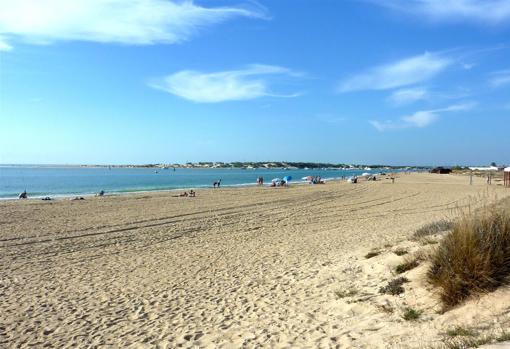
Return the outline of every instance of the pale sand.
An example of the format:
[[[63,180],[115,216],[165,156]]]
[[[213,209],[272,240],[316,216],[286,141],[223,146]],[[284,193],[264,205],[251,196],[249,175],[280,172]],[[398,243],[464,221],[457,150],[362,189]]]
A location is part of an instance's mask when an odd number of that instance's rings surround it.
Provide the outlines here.
[[[406,273],[411,282],[405,285],[406,291],[402,296],[379,295],[378,289],[394,277],[392,268],[404,259],[391,253],[398,245],[414,251],[424,247],[408,240],[415,230],[426,223],[458,214],[454,208],[468,204],[477,205],[483,195],[510,196],[510,190],[497,185],[488,186],[479,177],[471,187],[466,176],[414,174],[400,176],[393,185],[389,180],[351,184],[341,182],[312,186],[296,186],[286,189],[254,188],[198,191],[196,198],[173,198],[169,192],[118,197],[88,198],[84,201],[34,202],[0,202],[0,346],[9,348],[34,346],[71,347],[206,347],[245,348],[260,347],[421,348],[440,343],[446,329],[457,324],[492,329],[510,322],[510,293],[504,289],[477,299],[444,314],[438,314],[438,300],[424,280],[426,264]],[[424,310],[421,318],[413,323],[400,318],[406,304]],[[357,291],[356,295],[338,299],[334,292],[352,289]],[[372,248],[382,248],[383,254],[370,259],[363,258]]]

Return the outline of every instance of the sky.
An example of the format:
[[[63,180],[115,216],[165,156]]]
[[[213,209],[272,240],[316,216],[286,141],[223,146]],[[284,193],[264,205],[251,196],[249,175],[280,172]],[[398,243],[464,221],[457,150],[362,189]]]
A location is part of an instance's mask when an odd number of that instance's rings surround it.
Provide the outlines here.
[[[177,163],[207,161],[300,161],[367,164],[416,165],[457,165],[510,164],[510,0],[281,0],[237,1],[207,0],[185,1],[153,0],[0,0],[0,164],[113,164]]]

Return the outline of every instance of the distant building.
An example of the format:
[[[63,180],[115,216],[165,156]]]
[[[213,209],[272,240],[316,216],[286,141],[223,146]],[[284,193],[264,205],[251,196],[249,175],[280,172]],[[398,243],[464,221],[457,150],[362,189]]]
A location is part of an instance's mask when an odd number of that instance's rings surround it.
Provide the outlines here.
[[[486,167],[469,167],[470,170],[477,171],[498,171],[502,169],[495,166],[488,166]]]
[[[439,167],[437,167],[430,170],[430,173],[439,174],[449,174],[453,171],[451,169],[447,168]]]

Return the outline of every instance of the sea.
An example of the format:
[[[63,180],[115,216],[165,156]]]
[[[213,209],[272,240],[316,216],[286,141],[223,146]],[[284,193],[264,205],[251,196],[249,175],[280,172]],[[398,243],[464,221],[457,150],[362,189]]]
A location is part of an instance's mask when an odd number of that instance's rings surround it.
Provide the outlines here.
[[[269,185],[273,179],[288,176],[292,177],[290,184],[306,183],[305,176],[321,176],[325,181],[339,180],[364,173],[378,173],[382,170],[353,169],[253,169],[223,168],[219,169],[185,168],[168,169],[152,168],[96,167],[33,165],[0,165],[0,199],[10,199],[17,198],[20,192],[27,191],[29,198],[40,198],[48,196],[52,198],[93,195],[102,190],[108,195],[137,192],[192,189],[196,189],[212,187],[213,183],[221,179],[221,187],[255,186],[257,177],[264,177],[264,185]]]

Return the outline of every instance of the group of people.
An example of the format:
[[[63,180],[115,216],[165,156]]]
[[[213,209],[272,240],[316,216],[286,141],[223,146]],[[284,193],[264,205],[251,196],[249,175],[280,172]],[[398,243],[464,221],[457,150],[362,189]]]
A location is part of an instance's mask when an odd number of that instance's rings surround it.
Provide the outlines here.
[[[258,176],[256,181],[257,185],[263,185],[264,181],[264,178],[262,176]]]
[[[213,188],[220,188],[221,183],[221,179],[218,179],[220,180],[214,182],[213,184]]]
[[[310,184],[323,184],[325,183],[324,180],[322,180],[321,176],[313,176],[311,180],[310,179]]]
[[[288,186],[288,182],[282,179],[277,179],[279,180],[273,180],[270,186],[271,187],[283,187]]]
[[[27,191],[25,189],[23,192],[18,195],[18,199],[27,199],[28,197]],[[44,196],[41,200],[45,201],[49,201],[53,200],[51,197],[47,196],[45,198]],[[105,191],[103,190],[100,191],[100,192],[95,195],[98,196],[103,196],[105,195]],[[84,200],[84,198],[82,197],[78,197],[78,196],[71,199],[72,200]]]

